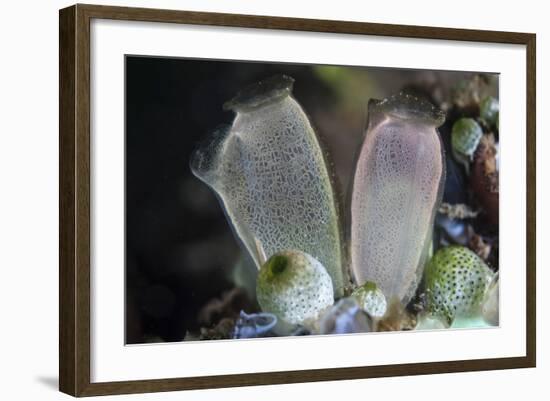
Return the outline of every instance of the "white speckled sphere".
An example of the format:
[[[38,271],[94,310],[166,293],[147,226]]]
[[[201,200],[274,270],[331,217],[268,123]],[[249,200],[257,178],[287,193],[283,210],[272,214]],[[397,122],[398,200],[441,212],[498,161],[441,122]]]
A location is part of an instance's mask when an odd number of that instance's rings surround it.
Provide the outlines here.
[[[351,294],[356,299],[361,308],[373,318],[381,318],[385,315],[387,308],[387,302],[385,297],[381,290],[373,282],[367,281],[366,283],[359,287]]]
[[[334,303],[333,286],[331,278],[322,264],[309,254],[299,251],[292,250],[280,252],[270,257],[260,270],[257,283],[257,295],[258,301],[263,311],[273,313],[279,318],[291,324],[299,324],[316,319],[322,311]]]

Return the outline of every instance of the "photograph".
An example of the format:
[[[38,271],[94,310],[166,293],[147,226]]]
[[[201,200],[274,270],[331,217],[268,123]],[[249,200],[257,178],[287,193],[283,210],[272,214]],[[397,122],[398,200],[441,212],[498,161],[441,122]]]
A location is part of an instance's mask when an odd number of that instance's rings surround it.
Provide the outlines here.
[[[125,61],[124,207],[125,211],[125,344],[136,344],[217,340],[239,340],[293,336],[364,335],[380,332],[422,330],[479,330],[499,326],[499,74],[494,72],[433,70],[166,57],[126,54]]]
[[[543,344],[550,331],[549,255],[545,251],[544,228],[550,225],[550,187],[543,171],[549,171],[550,125],[543,112],[550,106],[550,91],[544,90],[550,61],[550,25],[543,1],[458,3],[452,8],[434,0],[368,3],[350,0],[335,2],[221,0],[102,0],[95,4],[32,0],[3,3],[1,85],[2,100],[0,242],[2,320],[0,401],[92,399],[103,401],[337,401],[351,395],[381,401],[508,401],[546,392],[550,375],[550,347]]]

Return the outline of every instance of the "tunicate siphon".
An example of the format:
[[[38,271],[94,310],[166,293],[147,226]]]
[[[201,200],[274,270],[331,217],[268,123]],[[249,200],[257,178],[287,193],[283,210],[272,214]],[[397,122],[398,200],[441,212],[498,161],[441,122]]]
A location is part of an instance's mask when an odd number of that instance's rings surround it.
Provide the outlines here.
[[[388,300],[397,299],[405,303],[410,300],[420,279],[430,243],[434,216],[440,201],[445,175],[443,147],[436,128],[444,123],[444,114],[427,102],[408,95],[400,94],[381,101],[375,100],[369,102],[367,131],[357,160],[351,199],[351,261],[354,278],[359,286],[368,281],[376,282]]]
[[[208,185],[217,193],[236,235],[244,245],[258,268],[272,255],[278,252],[291,249],[308,253],[321,262],[331,277],[335,296],[342,296],[345,283],[342,262],[341,230],[336,196],[324,153],[317,136],[301,106],[291,95],[294,80],[287,76],[276,76],[260,82],[246,89],[224,105],[225,109],[233,110],[236,114],[232,126],[218,129],[208,141],[196,150],[191,161],[191,168],[194,174]]]

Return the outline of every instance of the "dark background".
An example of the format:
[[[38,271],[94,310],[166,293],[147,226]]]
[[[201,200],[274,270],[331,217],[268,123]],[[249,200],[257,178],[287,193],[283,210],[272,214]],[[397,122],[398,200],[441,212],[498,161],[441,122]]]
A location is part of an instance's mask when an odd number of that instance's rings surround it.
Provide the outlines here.
[[[181,341],[189,332],[198,332],[201,326],[212,324],[229,296],[235,308],[253,312],[256,307],[253,293],[244,291],[236,296],[230,290],[239,285],[234,266],[245,262],[215,195],[190,172],[189,163],[191,152],[201,139],[221,123],[232,123],[233,113],[222,110],[222,105],[245,86],[275,74],[285,73],[295,79],[294,96],[303,107],[330,152],[342,193],[348,185],[355,151],[360,142],[366,120],[367,103],[370,97],[382,98],[403,89],[423,95],[436,104],[441,102],[450,86],[466,74],[460,73],[348,67],[321,67],[317,66],[126,56],[126,343]]]

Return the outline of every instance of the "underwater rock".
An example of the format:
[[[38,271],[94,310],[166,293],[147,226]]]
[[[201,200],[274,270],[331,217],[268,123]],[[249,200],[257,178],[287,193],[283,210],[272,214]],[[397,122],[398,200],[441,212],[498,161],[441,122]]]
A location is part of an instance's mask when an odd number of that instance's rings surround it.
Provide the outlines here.
[[[334,303],[333,290],[331,278],[321,263],[310,255],[299,251],[284,251],[271,256],[267,262],[261,267],[258,278],[256,291],[258,301],[263,311],[273,313],[286,322],[293,324],[302,324],[317,319],[319,313]]]
[[[387,306],[387,302],[385,297],[381,290],[373,282],[367,281],[366,283],[354,290],[351,296],[356,299],[361,308],[370,316],[374,318],[382,318],[386,312]]]
[[[234,332],[235,322],[233,318],[225,317],[212,327],[200,327],[200,334],[198,338],[194,338],[192,334],[188,333],[185,338],[186,341],[201,340],[217,340],[228,339],[232,338]]]
[[[460,81],[453,90],[452,97],[453,104],[460,109],[473,111],[475,110],[479,110],[479,102],[486,96],[490,89],[491,83],[491,76],[484,74],[476,74],[470,79]]]
[[[493,146],[495,146],[495,163],[496,171],[499,172],[500,168],[500,147],[499,143],[497,143]]]
[[[394,298],[390,301],[385,315],[380,320],[376,321],[376,331],[396,331],[413,330],[417,324],[416,316],[408,311],[407,309],[399,299]]]
[[[487,215],[488,219],[491,224],[498,225],[499,221],[499,173],[497,167],[497,149],[492,135],[484,135],[475,154],[470,181],[472,189]]]
[[[240,315],[235,324],[233,338],[239,339],[242,338],[255,338],[264,336],[270,332],[274,328],[277,323],[277,317],[270,313],[263,313],[247,314],[241,310]]]
[[[223,107],[237,112],[231,126],[218,129],[209,140],[195,151],[191,163],[192,172],[216,192],[223,206],[234,231],[254,260],[259,269],[267,257],[286,249],[298,249],[311,255],[321,262],[331,276],[336,296],[341,296],[346,282],[342,265],[342,235],[339,221],[337,201],[329,170],[317,136],[306,115],[298,103],[291,95],[294,80],[286,76],[276,76],[256,84],[240,93]]]
[[[434,216],[440,202],[445,174],[443,148],[436,128],[444,122],[444,114],[428,103],[407,95],[401,94],[381,101],[371,100],[369,104],[369,118],[366,135],[356,165],[351,204],[351,260],[354,279],[359,286],[369,280],[378,284],[387,299],[397,298],[406,304],[414,293],[420,278],[430,243]]]
[[[352,298],[344,298],[340,300],[323,314],[319,320],[319,334],[336,334],[359,333],[371,331],[371,325],[368,317],[355,298],[351,297]]]
[[[478,235],[470,225],[469,230],[469,236],[468,247],[477,255],[484,261],[487,261],[490,255],[492,248],[490,244],[484,240],[482,236]]]
[[[246,290],[238,287],[235,287],[222,293],[220,298],[213,298],[200,308],[197,315],[197,320],[200,325],[207,327],[212,327],[225,317],[232,318],[236,318],[241,310],[253,308],[254,304],[246,292]]]
[[[428,263],[424,274],[424,278],[427,306],[426,310],[436,317],[443,317],[450,325],[456,317],[467,317],[479,314],[487,290],[494,277],[492,270],[473,252],[462,246],[455,245],[439,249]]]

